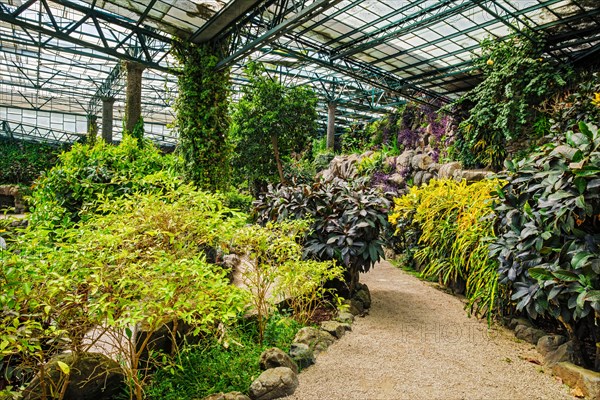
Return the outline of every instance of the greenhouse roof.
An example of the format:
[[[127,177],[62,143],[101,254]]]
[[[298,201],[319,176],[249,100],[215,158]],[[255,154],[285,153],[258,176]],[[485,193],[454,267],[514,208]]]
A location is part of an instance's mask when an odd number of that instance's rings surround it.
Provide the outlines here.
[[[326,116],[326,102],[337,102],[339,126],[370,119],[409,99],[437,105],[455,98],[481,80],[472,60],[479,56],[479,43],[484,37],[506,38],[516,33],[541,32],[547,40],[546,55],[570,63],[588,64],[597,63],[600,46],[600,2],[596,0],[212,0],[205,1],[190,0],[10,0],[0,2],[0,134],[70,142],[85,133],[88,115],[100,115],[102,97],[115,97],[115,118],[121,121],[124,108],[124,83],[120,60],[133,60],[145,65],[143,80],[143,114],[148,135],[163,144],[175,144],[176,138],[167,125],[173,118],[171,104],[176,88],[176,77],[172,72],[174,61],[170,53],[172,37],[177,36],[193,42],[220,41],[228,44],[228,52],[219,63],[219,67],[231,67],[233,88],[237,89],[245,83],[243,67],[250,58],[264,62],[270,74],[292,85],[312,85],[321,97],[321,115]],[[114,124],[117,139],[120,124]]]

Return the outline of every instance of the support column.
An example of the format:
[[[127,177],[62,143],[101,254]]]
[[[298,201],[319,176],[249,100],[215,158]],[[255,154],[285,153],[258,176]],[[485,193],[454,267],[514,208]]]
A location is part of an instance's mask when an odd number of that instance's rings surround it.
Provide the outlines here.
[[[97,137],[98,131],[98,127],[97,116],[92,114],[88,114],[87,119],[87,130],[88,140],[87,138],[88,143],[95,143]]]
[[[130,61],[126,62],[127,78],[125,109],[125,129],[129,134],[133,133],[134,128],[140,119],[141,115],[141,100],[142,74],[144,67],[140,64]]]
[[[106,98],[102,98],[102,139],[107,143],[112,144],[113,115],[113,107],[115,99],[111,97]]]
[[[335,124],[336,102],[332,101],[328,103],[328,110],[327,133],[327,139],[326,144],[328,150],[333,151],[335,144]]]

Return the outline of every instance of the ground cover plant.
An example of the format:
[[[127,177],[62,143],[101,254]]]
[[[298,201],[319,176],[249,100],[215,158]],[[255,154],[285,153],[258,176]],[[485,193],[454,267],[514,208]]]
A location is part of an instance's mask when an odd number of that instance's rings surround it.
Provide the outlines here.
[[[497,192],[500,200],[495,209],[499,219],[497,240],[491,248],[500,261],[499,275],[501,282],[511,288],[511,299],[515,301],[517,310],[523,310],[534,319],[540,316],[551,316],[562,323],[573,340],[589,338],[596,343],[600,342],[600,333],[595,323],[600,314],[600,231],[598,221],[600,213],[600,137],[596,126],[580,123],[576,131],[569,131],[556,143],[548,144],[518,162],[506,162],[508,183]],[[598,369],[600,365],[600,357],[596,355],[595,360],[588,359],[587,364]]]
[[[263,342],[259,344],[259,335],[257,326],[253,320],[242,319],[227,329],[222,336],[209,338],[197,345],[185,348],[178,356],[175,364],[179,367],[175,369],[169,365],[163,368],[156,373],[147,392],[148,399],[172,400],[196,398],[202,398],[214,393],[224,393],[235,391],[246,393],[253,380],[260,375],[259,358],[263,351],[271,347],[277,347],[287,352],[296,333],[303,325],[294,319],[276,312],[270,316],[266,324]]]
[[[394,207],[388,219],[395,229],[395,234],[400,240],[396,242],[400,251],[407,252],[421,267],[421,274],[425,279],[436,277],[446,286],[462,280],[466,282],[466,295],[471,312],[491,318],[497,308],[498,294],[497,261],[488,256],[488,246],[492,237],[495,219],[491,206],[492,194],[499,184],[498,180],[487,180],[471,184],[447,179],[433,181],[420,187],[413,186],[405,196],[394,199]]]

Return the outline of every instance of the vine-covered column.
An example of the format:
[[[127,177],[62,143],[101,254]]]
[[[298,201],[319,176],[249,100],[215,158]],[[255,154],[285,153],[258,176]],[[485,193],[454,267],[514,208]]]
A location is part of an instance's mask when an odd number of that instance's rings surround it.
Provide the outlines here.
[[[228,102],[230,86],[228,69],[219,70],[215,68],[222,50],[210,43],[199,45],[186,42],[179,42],[174,45],[174,54],[182,67],[178,79],[178,97],[175,103],[176,117],[175,123],[179,136],[179,151],[183,161],[183,167],[186,178],[194,182],[201,188],[209,190],[222,190],[227,188],[229,177],[229,162],[230,152],[227,141],[227,134],[229,127]]]

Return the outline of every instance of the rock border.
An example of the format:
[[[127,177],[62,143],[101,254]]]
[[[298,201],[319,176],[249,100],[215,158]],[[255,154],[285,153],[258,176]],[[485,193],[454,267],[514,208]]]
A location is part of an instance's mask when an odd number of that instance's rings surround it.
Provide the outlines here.
[[[320,327],[307,326],[298,331],[287,354],[278,348],[268,348],[260,356],[259,363],[263,371],[259,377],[252,382],[248,391],[249,397],[239,392],[223,393],[217,393],[207,396],[202,400],[272,400],[288,396],[294,393],[298,385],[298,377],[299,369],[307,368],[316,363],[316,355],[325,350],[336,341],[352,330],[352,324],[357,316],[363,317],[368,314],[371,304],[371,297],[367,285],[360,284],[351,299],[345,301],[344,305],[338,311],[334,319],[321,322]]]
[[[534,345],[537,351],[542,357],[543,361],[543,365],[551,369],[553,376],[560,378],[562,382],[572,388],[572,395],[579,397],[585,397],[591,399],[600,399],[600,372],[596,372],[585,368],[578,365],[581,361],[574,348],[574,343],[562,335],[550,334],[540,329],[534,327],[531,322],[523,318],[513,318],[508,321],[507,327],[513,331],[516,338]]]

